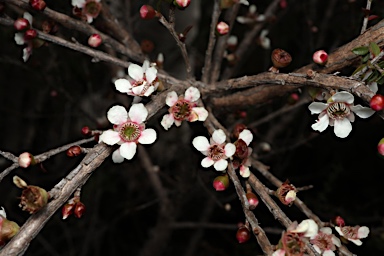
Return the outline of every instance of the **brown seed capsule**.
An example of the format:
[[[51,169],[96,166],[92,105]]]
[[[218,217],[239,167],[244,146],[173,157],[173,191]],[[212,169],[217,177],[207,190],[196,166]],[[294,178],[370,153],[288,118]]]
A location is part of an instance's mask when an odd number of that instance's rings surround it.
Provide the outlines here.
[[[278,69],[281,68],[288,66],[291,63],[292,59],[291,55],[287,52],[283,50],[278,48],[273,50],[271,55],[271,59],[274,67]]]

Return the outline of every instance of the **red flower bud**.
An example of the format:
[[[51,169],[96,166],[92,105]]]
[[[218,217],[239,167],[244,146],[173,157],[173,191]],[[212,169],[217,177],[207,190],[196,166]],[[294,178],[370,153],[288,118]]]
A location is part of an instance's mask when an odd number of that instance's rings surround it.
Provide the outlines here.
[[[342,227],[346,226],[345,225],[345,222],[343,218],[341,216],[337,216],[333,218],[331,222],[337,226]]]
[[[328,58],[328,54],[323,50],[320,50],[316,51],[313,55],[313,61],[318,64],[322,65],[326,65],[324,64],[326,63]]]
[[[216,191],[222,191],[226,190],[229,186],[229,179],[227,174],[223,175],[221,175],[216,177],[213,182],[213,187],[214,187]]]
[[[83,214],[84,214],[86,209],[85,205],[81,202],[78,202],[75,204],[74,211],[73,210],[75,217],[80,218],[81,218]]]
[[[239,243],[243,243],[248,241],[249,240],[251,235],[249,229],[245,226],[240,227],[237,231],[236,235],[236,239],[237,239]]]
[[[30,27],[30,24],[28,20],[24,18],[18,18],[14,23],[14,27],[17,31],[21,31],[26,29]]]
[[[156,16],[157,12],[156,11],[152,6],[148,5],[143,5],[140,9],[140,17],[143,19],[148,20],[152,19]]]
[[[73,146],[69,148],[66,152],[67,156],[69,157],[73,157],[78,156],[82,154],[82,149],[81,147],[76,145],[77,146]]]
[[[46,4],[44,0],[30,0],[29,2],[33,9],[40,11],[44,10],[46,8]]]
[[[219,35],[224,35],[228,33],[229,31],[229,25],[227,23],[220,21],[222,22],[219,22],[216,26],[216,31],[217,31]]]
[[[100,35],[98,34],[94,34],[92,35],[88,38],[88,45],[92,47],[93,47],[97,48],[96,47],[100,46],[101,42],[102,44],[102,39]]]
[[[384,107],[384,96],[379,94],[377,94],[373,96],[370,101],[370,106],[373,110],[378,111],[382,110]]]
[[[254,210],[257,206],[259,203],[259,201],[256,195],[257,194],[251,193],[253,192],[249,192],[245,194],[247,195],[246,196],[248,200],[249,204],[249,208],[250,210]]]
[[[33,29],[29,29],[25,31],[24,38],[26,40],[31,40],[37,37],[37,31]]]
[[[62,208],[62,218],[63,220],[68,218],[71,214],[72,216],[75,206],[75,204],[73,203],[66,203]]]
[[[189,0],[174,0],[173,3],[178,9],[183,10],[189,6],[191,1]]]
[[[248,157],[248,147],[246,143],[241,139],[238,139],[238,140],[234,142],[235,147],[236,145],[236,150],[234,156],[240,158],[242,160]]]
[[[86,136],[88,135],[91,135],[91,131],[89,127],[88,126],[84,126],[83,128],[82,126],[81,133]]]

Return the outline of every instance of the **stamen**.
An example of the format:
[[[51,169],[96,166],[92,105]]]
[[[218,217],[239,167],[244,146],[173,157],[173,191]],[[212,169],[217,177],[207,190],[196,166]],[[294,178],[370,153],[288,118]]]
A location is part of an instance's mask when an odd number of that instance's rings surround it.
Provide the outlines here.
[[[127,122],[121,126],[119,130],[119,134],[122,139],[123,140],[127,142],[135,142],[137,141],[141,134],[142,127],[139,125],[135,123],[131,122]]]
[[[212,160],[217,161],[226,157],[224,153],[224,149],[221,146],[217,145],[212,145],[209,150],[208,155]]]
[[[350,109],[345,103],[341,102],[336,102],[332,103],[328,106],[327,111],[328,116],[333,119],[342,119],[349,115],[350,113]]]
[[[184,100],[185,99],[179,99],[171,109],[171,113],[172,112],[175,119],[179,121],[186,120],[184,119],[188,119],[191,114],[192,107],[190,103],[189,102]]]

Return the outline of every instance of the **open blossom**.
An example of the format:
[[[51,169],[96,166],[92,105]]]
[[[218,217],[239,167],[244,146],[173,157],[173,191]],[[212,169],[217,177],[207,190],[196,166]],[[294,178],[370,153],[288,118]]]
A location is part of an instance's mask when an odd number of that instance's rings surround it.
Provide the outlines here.
[[[131,105],[131,107],[128,113],[125,108],[121,106],[114,106],[107,112],[107,117],[110,122],[114,124],[114,129],[105,131],[100,135],[99,142],[103,142],[109,145],[113,145],[117,144],[121,146],[112,154],[112,158],[115,163],[121,163],[125,159],[131,160],[136,152],[138,142],[139,144],[152,144],[156,139],[157,135],[155,129],[145,129],[145,124],[143,123],[146,119],[148,115],[148,111],[142,103]]]
[[[100,0],[72,0],[72,5],[74,8],[74,13],[75,13],[87,20],[88,23],[92,23],[94,18],[97,18],[101,10],[101,5]]]
[[[298,233],[305,237],[314,238],[318,233],[318,226],[314,220],[310,219],[305,219],[307,220],[304,220],[292,230],[289,230],[289,232],[294,233]]]
[[[320,229],[317,235],[312,239],[310,241],[313,246],[318,253],[325,256],[335,256],[335,254],[333,251],[337,250],[336,249],[336,245],[338,248],[341,244],[340,239],[333,235],[332,233],[332,229],[328,227],[325,227]]]
[[[149,61],[145,60],[142,67],[136,64],[131,64],[128,68],[128,74],[133,80],[130,81],[126,79],[122,78],[115,80],[115,86],[117,90],[123,93],[127,93],[128,95],[137,96],[149,96],[156,90],[160,83],[157,80],[157,68],[150,66]]]
[[[195,138],[192,143],[194,147],[206,156],[202,161],[201,164],[203,167],[207,168],[213,165],[217,171],[223,171],[227,168],[228,164],[227,158],[232,156],[236,150],[236,146],[231,143],[225,143],[226,136],[223,130],[219,129],[214,131],[212,135],[210,143],[207,138],[203,136],[199,136]]]
[[[171,127],[174,122],[176,126],[180,126],[182,121],[186,120],[190,122],[199,121],[205,121],[208,115],[208,111],[202,107],[197,107],[196,103],[200,97],[200,93],[198,89],[194,87],[189,87],[185,92],[184,97],[180,96],[178,97],[175,91],[170,92],[167,94],[166,103],[169,107],[169,114],[164,115],[161,124],[166,131]]]
[[[334,127],[334,132],[337,137],[344,138],[348,136],[352,129],[351,122],[354,122],[355,118],[354,113],[362,118],[368,118],[375,112],[371,109],[360,105],[353,106],[354,96],[348,92],[342,91],[338,92],[329,98],[327,103],[314,102],[309,105],[309,109],[311,112],[311,114],[320,114],[318,119],[316,123],[311,126],[314,130],[321,132],[325,130],[329,125]]]
[[[26,62],[29,58],[32,53],[32,39],[26,39],[25,34],[25,32],[18,32],[16,33],[15,34],[14,39],[17,45],[26,45],[26,46],[23,50],[23,55],[22,57],[24,62]],[[28,20],[30,26],[32,26],[32,24],[33,18],[31,14],[27,12],[24,12],[23,17],[24,19]]]
[[[364,226],[360,227],[361,226],[357,226],[353,227],[349,226],[337,227],[336,225],[335,230],[340,234],[338,235],[342,236],[355,244],[359,246],[363,244],[362,243],[360,239],[365,238],[367,237],[370,231],[368,227]]]

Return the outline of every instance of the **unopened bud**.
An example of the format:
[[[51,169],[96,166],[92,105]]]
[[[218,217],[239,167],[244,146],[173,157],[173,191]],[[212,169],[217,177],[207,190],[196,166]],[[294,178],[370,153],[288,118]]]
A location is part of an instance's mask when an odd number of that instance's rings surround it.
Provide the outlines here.
[[[341,216],[338,216],[334,217],[331,221],[333,224],[339,227],[343,227],[345,226],[345,222],[343,218]]]
[[[384,156],[384,138],[382,138],[379,142],[377,146],[378,153],[383,156]]]
[[[26,168],[37,163],[34,158],[33,155],[27,152],[21,153],[18,159],[19,166],[23,168]]]
[[[44,10],[46,8],[46,4],[44,0],[30,0],[29,2],[33,9],[40,11]]]
[[[216,30],[219,35],[226,35],[229,31],[229,25],[226,23],[222,21],[220,22],[216,25]]]
[[[24,35],[24,39],[27,40],[31,40],[37,37],[37,31],[33,29],[29,29],[25,31]]]
[[[24,18],[17,18],[19,19],[15,20],[14,24],[14,28],[18,31],[22,31],[30,27],[30,24],[28,20]]]
[[[271,61],[272,59],[273,67],[269,70],[273,72],[278,73],[278,69],[281,68],[288,66],[291,63],[292,59],[291,55],[287,52],[281,49],[274,49],[272,52],[271,57]]]
[[[98,34],[92,34],[88,39],[88,45],[95,48],[101,45],[102,41],[102,39],[100,35]]]
[[[259,201],[256,195],[252,192],[250,192],[246,193],[247,200],[248,198],[249,208],[250,210],[254,210],[257,206],[259,203]]]
[[[245,226],[240,227],[237,231],[236,235],[236,239],[237,239],[239,243],[243,243],[247,242],[250,238],[251,234],[250,236],[250,232],[249,229]]]
[[[75,217],[80,218],[81,218],[83,214],[84,214],[86,209],[85,205],[81,202],[80,201],[76,203],[74,209],[74,213]]]
[[[152,6],[148,5],[143,5],[140,9],[140,17],[143,19],[148,20],[152,19],[156,16],[157,12],[156,11]]]
[[[62,208],[62,218],[63,220],[68,218],[69,216],[73,214],[73,212],[75,205],[73,202],[69,202],[65,204]]]
[[[83,128],[82,126],[81,133],[86,136],[88,135],[91,135],[91,131],[89,127],[88,126],[84,126]]]
[[[323,50],[320,50],[316,51],[313,55],[313,61],[318,64],[321,65],[325,65],[328,59],[328,54]]]
[[[189,6],[191,1],[192,0],[174,0],[173,3],[178,9],[183,10]]]
[[[229,179],[227,174],[223,175],[221,175],[216,177],[213,182],[213,187],[214,187],[216,191],[222,191],[226,190],[229,186]]]
[[[248,147],[246,143],[241,139],[239,139],[235,141],[234,144],[236,146],[236,150],[234,156],[240,158],[242,160],[248,157]]]
[[[71,147],[66,151],[67,156],[69,157],[73,157],[81,155],[83,152],[82,148],[79,146],[76,145]]]
[[[383,109],[384,109],[384,96],[379,94],[377,94],[373,96],[370,101],[370,105],[371,109],[376,110],[374,111],[379,111]]]

